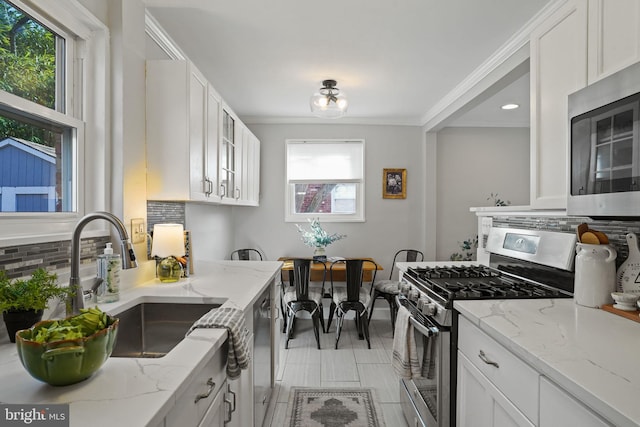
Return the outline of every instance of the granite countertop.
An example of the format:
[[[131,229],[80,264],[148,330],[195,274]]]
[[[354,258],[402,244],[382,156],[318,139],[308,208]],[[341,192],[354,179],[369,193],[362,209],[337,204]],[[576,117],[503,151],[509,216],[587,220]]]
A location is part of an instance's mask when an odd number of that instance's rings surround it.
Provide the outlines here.
[[[533,300],[502,300],[456,301],[453,305],[461,314],[514,353],[611,423],[617,426],[640,426],[640,333],[640,324],[607,311],[579,306],[571,299],[537,299]]]
[[[70,403],[70,423],[71,427],[91,425],[95,427],[120,425],[141,426],[147,425],[155,426],[162,421],[194,374],[224,343],[227,337],[226,329],[196,329],[164,357],[152,359],[138,358],[109,358],[98,372],[85,381],[65,387],[53,387],[32,378],[20,363],[15,346],[6,340],[0,344],[0,403]],[[121,293],[120,302],[98,305],[104,312],[119,312],[140,302],[202,302],[207,303],[224,302],[224,306],[235,307],[247,311],[280,271],[281,262],[225,261],[201,263],[198,267],[198,274],[173,284],[163,284],[155,280],[140,285]]]

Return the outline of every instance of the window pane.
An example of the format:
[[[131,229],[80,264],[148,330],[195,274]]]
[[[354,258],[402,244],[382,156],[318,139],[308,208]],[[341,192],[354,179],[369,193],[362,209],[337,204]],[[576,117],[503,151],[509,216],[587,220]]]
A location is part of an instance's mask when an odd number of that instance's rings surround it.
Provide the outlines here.
[[[357,184],[354,183],[338,184],[314,183],[312,184],[294,184],[295,198],[295,213],[328,213],[351,214],[356,213],[356,204]]]
[[[71,129],[65,130],[49,126],[45,123],[30,121],[9,117],[4,113],[0,113],[0,211],[5,212],[68,212],[72,210],[72,195]]]
[[[6,1],[0,0],[0,89],[55,110],[56,102],[56,77],[62,82],[61,76],[56,76],[56,45],[63,46],[63,40],[50,30]]]

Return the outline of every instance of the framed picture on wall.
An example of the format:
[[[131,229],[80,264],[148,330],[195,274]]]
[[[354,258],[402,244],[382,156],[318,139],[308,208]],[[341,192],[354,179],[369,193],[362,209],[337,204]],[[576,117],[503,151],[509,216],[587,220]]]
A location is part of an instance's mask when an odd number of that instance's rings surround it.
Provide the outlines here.
[[[407,186],[406,178],[407,174],[406,169],[397,169],[385,168],[383,171],[383,198],[390,199],[406,199],[406,184]]]

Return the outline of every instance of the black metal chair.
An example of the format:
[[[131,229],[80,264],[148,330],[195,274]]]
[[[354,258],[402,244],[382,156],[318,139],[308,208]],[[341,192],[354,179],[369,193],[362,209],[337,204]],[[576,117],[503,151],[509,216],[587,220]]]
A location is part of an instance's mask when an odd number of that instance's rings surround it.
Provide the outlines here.
[[[371,347],[369,333],[368,311],[371,299],[370,292],[362,287],[364,276],[364,271],[363,267],[365,263],[370,263],[374,265],[371,283],[375,282],[375,278],[378,266],[374,261],[366,259],[348,259],[333,262],[330,267],[331,285],[331,291],[332,299],[327,326],[327,333],[331,324],[334,312],[336,313],[336,338],[335,347],[337,350],[344,319],[344,315],[349,311],[353,309],[356,313],[355,318],[357,330],[360,338],[365,337],[369,350]],[[339,263],[345,263],[346,273],[346,288],[341,288],[337,289],[334,287],[333,272],[333,267]]]
[[[239,249],[232,252],[230,256],[230,260],[239,260],[243,261],[248,260],[257,260],[262,261],[263,259],[261,252],[256,249],[250,248],[244,249]]]
[[[384,298],[389,304],[392,329],[394,331],[398,308],[395,301],[395,297],[399,292],[400,281],[393,280],[393,274],[396,262],[420,262],[424,260],[424,254],[420,251],[413,249],[403,249],[395,253],[389,277],[389,280],[382,280],[378,282],[374,282],[371,288],[372,298],[371,307],[369,313],[369,319],[370,321],[374,309],[375,301],[380,298]]]
[[[324,332],[324,325],[322,301],[324,290],[324,279],[326,276],[326,266],[323,277],[322,288],[319,290],[311,289],[309,285],[310,281],[311,259],[292,259],[293,265],[293,270],[289,272],[290,282],[291,286],[285,290],[282,296],[282,300],[286,311],[286,338],[285,349],[288,349],[290,339],[292,338],[296,315],[300,311],[305,311],[309,312],[312,318],[314,331],[318,349],[320,349],[320,344],[319,327]]]

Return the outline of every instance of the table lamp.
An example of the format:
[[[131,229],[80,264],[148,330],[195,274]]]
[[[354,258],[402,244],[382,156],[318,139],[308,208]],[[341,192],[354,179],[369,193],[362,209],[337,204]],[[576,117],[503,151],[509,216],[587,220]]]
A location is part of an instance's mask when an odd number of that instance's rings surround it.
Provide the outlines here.
[[[185,255],[184,234],[183,224],[156,224],[154,227],[152,245],[152,256],[162,258],[157,265],[157,277],[162,282],[168,283],[178,281],[182,275],[182,265],[175,257]]]

